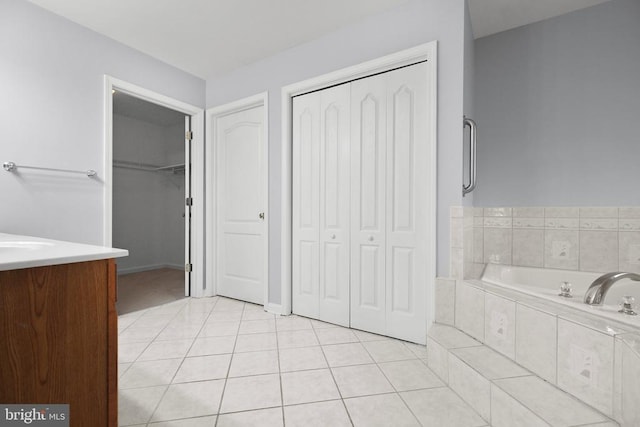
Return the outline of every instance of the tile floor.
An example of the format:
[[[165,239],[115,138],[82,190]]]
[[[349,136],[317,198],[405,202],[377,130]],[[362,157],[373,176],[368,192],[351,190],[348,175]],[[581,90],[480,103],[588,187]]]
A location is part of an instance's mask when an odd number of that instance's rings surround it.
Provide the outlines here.
[[[214,426],[412,426],[462,427],[485,426],[485,422],[453,392],[440,381],[426,365],[426,347],[296,316],[281,317],[264,312],[261,306],[220,297],[200,299],[180,299],[119,315],[119,421],[121,426],[187,427]]]

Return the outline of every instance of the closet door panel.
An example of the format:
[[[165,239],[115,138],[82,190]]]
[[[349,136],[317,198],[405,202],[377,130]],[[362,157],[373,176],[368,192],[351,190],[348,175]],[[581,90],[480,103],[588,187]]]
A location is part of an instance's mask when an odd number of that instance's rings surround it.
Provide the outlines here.
[[[321,320],[345,326],[349,326],[349,233],[350,177],[349,173],[350,143],[350,84],[345,84],[320,91],[320,261],[320,294],[319,307]]]
[[[320,275],[319,264],[319,199],[320,167],[319,163],[320,149],[320,94],[317,92],[293,98],[293,127],[292,132],[293,140],[292,153],[293,157],[292,220],[293,224],[292,237],[292,282],[293,286],[292,299],[293,313],[314,318],[319,318],[319,279]]]
[[[428,202],[427,184],[430,176],[429,171],[425,165],[429,164],[428,130],[426,118],[428,113],[426,64],[420,64],[387,73],[387,170],[386,193],[387,209],[386,236],[387,240],[386,257],[386,309],[387,331],[389,335],[414,342],[426,343],[426,287],[427,243],[432,236],[428,236],[426,223]]]
[[[351,207],[351,323],[352,327],[378,333],[385,333],[385,225],[386,125],[386,105],[385,74],[351,82],[351,152],[352,156],[351,167]]]

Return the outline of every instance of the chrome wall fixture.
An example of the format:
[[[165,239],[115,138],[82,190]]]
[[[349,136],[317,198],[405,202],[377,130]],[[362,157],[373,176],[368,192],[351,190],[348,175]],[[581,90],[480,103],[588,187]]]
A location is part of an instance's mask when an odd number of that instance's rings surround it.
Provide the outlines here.
[[[52,168],[33,166],[26,166],[22,165],[18,166],[15,162],[4,162],[3,165],[4,170],[8,172],[15,172],[18,168],[23,169],[32,169],[50,171],[56,172],[71,173],[78,173],[83,174],[90,178],[97,176],[97,172],[91,169],[87,170],[76,170],[64,169]]]
[[[463,119],[463,127],[469,126],[470,130],[470,136],[469,145],[470,149],[469,170],[469,184],[467,185],[463,184],[463,196],[471,192],[475,189],[477,180],[476,177],[476,169],[477,127],[475,121],[465,116]]]

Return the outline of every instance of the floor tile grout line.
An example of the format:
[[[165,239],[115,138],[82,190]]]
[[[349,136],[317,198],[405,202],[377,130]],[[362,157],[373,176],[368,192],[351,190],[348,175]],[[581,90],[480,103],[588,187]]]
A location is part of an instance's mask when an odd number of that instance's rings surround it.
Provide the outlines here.
[[[322,345],[320,345],[320,348],[328,368],[329,372],[332,377],[335,386],[337,390],[340,397],[340,400],[344,408],[347,415],[348,419],[352,426],[355,426],[351,416],[346,405],[344,398],[335,378],[333,371],[329,363]],[[320,340],[317,334],[317,331],[313,328],[314,334],[316,335],[316,339],[320,342]],[[313,327],[313,322],[311,326]]]
[[[224,379],[223,389],[221,394],[220,399],[216,413],[217,414],[216,419],[214,426],[217,426],[219,422],[226,389],[229,378],[230,371],[232,366],[239,333],[240,326],[242,321],[240,321],[238,328],[238,332],[235,336],[234,345],[232,351],[226,376]],[[243,314],[247,304],[243,305]]]
[[[384,341],[387,339],[365,341],[360,337],[356,335],[358,342],[324,344],[320,344],[317,332],[320,329],[332,329],[330,328],[316,328],[312,321],[311,328],[289,328],[289,324],[284,330],[278,330],[278,323],[274,316],[276,347],[276,351],[280,389],[280,397],[281,401],[279,406],[273,406],[266,408],[257,408],[240,411],[228,412],[228,414],[250,412],[259,410],[281,408],[282,420],[283,424],[286,422],[285,417],[285,406],[295,406],[341,400],[350,422],[353,426],[353,421],[346,405],[346,400],[356,398],[385,395],[398,395],[411,414],[417,419],[417,417],[399,393],[402,393],[396,388],[382,369],[380,364],[413,360],[422,361],[420,354],[416,354],[412,348],[408,347],[404,341],[398,340],[393,340],[390,342],[398,342],[403,344],[403,349],[407,350],[413,357],[409,359],[394,360],[386,361],[378,361],[373,358],[370,350],[366,344],[372,342]],[[286,348],[281,348],[279,332],[293,332],[296,331],[312,331],[317,341],[317,345],[306,345],[299,347],[287,347],[286,349],[315,348],[320,347],[327,368],[298,369],[287,373],[294,372],[309,371],[327,369],[332,376],[333,382],[338,392],[339,399],[331,399],[315,400],[311,402],[302,402],[289,405],[285,405],[284,398],[284,390],[282,382],[282,375],[287,374],[282,371],[282,366],[280,358],[280,352]],[[351,366],[361,366],[363,365],[375,365],[394,390],[389,392],[370,394],[345,398],[339,388],[332,369]],[[360,343],[365,349],[365,351],[371,358],[371,362],[345,365],[333,367],[329,365],[325,351],[325,347],[334,346],[344,344],[355,344]],[[152,419],[160,404],[165,397],[168,390],[182,366],[195,342],[200,336],[205,325],[209,322],[219,322],[224,321],[219,319],[215,320],[211,319],[217,304],[222,298],[216,300],[216,303],[208,310],[207,315],[201,324],[198,332],[195,337],[188,339],[192,341],[187,352],[182,358],[166,358],[169,359],[181,359],[181,364],[174,374],[170,384],[164,385],[165,389],[146,424],[152,426]],[[266,351],[262,349],[258,349],[248,352],[237,352],[239,336],[247,334],[239,334],[240,324],[236,334],[230,336],[234,336],[234,344],[231,353],[223,353],[231,355],[217,411],[215,424],[218,425],[222,405],[225,393],[234,356],[237,354]],[[157,337],[170,325],[166,325],[145,347],[145,348],[136,358],[133,362],[129,362],[131,367],[147,349],[151,343],[158,342]],[[242,322],[247,311],[247,306],[246,302],[243,306],[240,323]],[[172,319],[178,316],[188,306],[186,304],[175,313]],[[440,388],[451,389],[444,384],[442,387],[431,387],[425,389],[435,389]],[[185,417],[184,419],[200,418],[213,415],[214,414],[194,417]],[[207,379],[201,379],[203,380],[189,381],[187,383],[211,381]],[[404,391],[413,391],[426,390],[421,388],[422,389],[406,390]],[[253,334],[265,334],[265,332],[256,332]],[[246,375],[238,378],[253,376],[257,375]],[[353,328],[344,328],[353,332]],[[269,373],[259,375],[274,375]],[[268,319],[254,319],[257,320],[270,320]],[[475,414],[477,412],[471,408]],[[155,359],[158,360],[167,360],[165,359]]]
[[[155,340],[162,332],[164,330],[168,327],[171,322],[178,314],[185,307],[183,307],[179,310],[178,310],[165,326],[158,332],[154,338],[149,341],[145,347],[132,362],[125,362],[130,364],[127,368],[122,374],[124,376],[125,373],[129,371],[134,364],[139,361],[140,357],[155,341]],[[121,375],[118,375],[118,383],[120,383],[121,379]],[[129,390],[131,389],[127,389],[118,387],[119,390]],[[153,310],[151,309],[146,309],[145,312],[146,313]],[[163,385],[165,384],[159,384],[155,386],[151,386],[149,387],[154,387]],[[165,359],[159,359],[162,360],[175,359],[173,358],[169,358]],[[143,314],[142,314],[137,320],[138,320],[145,315]],[[133,326],[134,321],[129,327]],[[128,344],[136,344],[134,343],[125,343]],[[118,337],[120,337],[120,333],[118,333]],[[118,341],[118,346],[119,348],[120,344]],[[184,305],[188,303],[182,303]],[[172,303],[168,303],[166,304],[170,304]],[[164,393],[163,396],[161,397],[164,397]],[[180,369],[179,366],[178,369]],[[166,394],[166,389],[165,392]],[[155,413],[155,408],[154,411]]]
[[[161,333],[168,328],[172,321],[172,320],[176,318],[179,312],[180,313],[184,308],[185,307],[181,307],[171,318],[167,323],[149,342],[147,346],[136,358],[132,363],[133,363],[137,362],[139,358],[148,348],[152,343],[156,342],[156,340]],[[152,310],[153,309],[147,309],[146,312],[148,312]],[[182,304],[186,306],[187,303]],[[130,327],[132,326],[134,325],[130,325]]]
[[[161,397],[158,401],[151,414],[148,420],[147,419],[147,424],[149,424],[159,407],[165,397],[175,378],[177,374],[182,366],[187,355],[190,350],[189,348],[182,359],[182,360],[168,385],[167,385],[165,390]],[[216,299],[211,309],[217,305],[218,299]],[[191,347],[195,341],[197,334],[193,339]],[[183,307],[179,312],[185,308]]]
[[[278,337],[277,322],[275,322],[276,336],[276,354],[278,366],[278,375],[280,391],[281,413],[283,427],[287,426],[286,425],[285,415],[284,408],[285,403],[284,400],[284,393],[282,379],[282,372],[280,358],[279,338]]]

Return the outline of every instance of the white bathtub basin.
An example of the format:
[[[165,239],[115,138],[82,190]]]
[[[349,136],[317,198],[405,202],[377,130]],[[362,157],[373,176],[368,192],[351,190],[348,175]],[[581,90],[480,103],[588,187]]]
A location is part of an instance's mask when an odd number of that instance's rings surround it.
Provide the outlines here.
[[[481,278],[482,282],[515,290],[547,300],[562,304],[631,325],[640,327],[640,316],[634,316],[624,315],[618,312],[619,308],[618,304],[623,296],[632,296],[636,298],[636,303],[640,305],[640,282],[625,279],[615,283],[609,290],[602,306],[591,306],[583,303],[584,296],[591,283],[604,273],[596,273],[562,270],[509,266],[493,264],[488,264]],[[559,296],[559,289],[562,282],[571,282],[573,298],[567,298]]]

